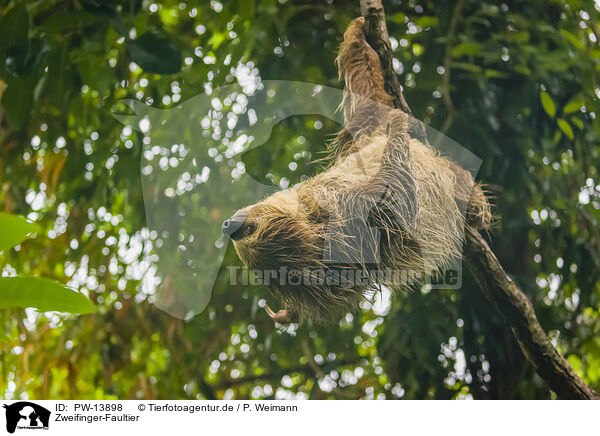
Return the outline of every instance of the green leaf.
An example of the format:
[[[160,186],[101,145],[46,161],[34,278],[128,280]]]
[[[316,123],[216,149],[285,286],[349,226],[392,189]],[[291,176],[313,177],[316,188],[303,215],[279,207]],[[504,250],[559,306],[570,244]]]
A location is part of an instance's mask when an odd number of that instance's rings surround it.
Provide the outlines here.
[[[23,75],[29,75],[40,67],[46,58],[49,53],[49,44],[45,41],[41,39],[30,40],[30,43],[28,53],[25,62],[23,73]]]
[[[541,102],[543,107],[546,112],[550,117],[554,117],[556,114],[556,107],[552,99],[547,92],[541,90],[540,94]]]
[[[415,25],[422,27],[422,28],[433,27],[437,26],[439,21],[437,17],[429,16],[423,16],[419,18],[415,21]]]
[[[507,41],[508,41],[514,44],[524,44],[528,43],[530,39],[530,35],[528,31],[515,31],[513,32],[509,32],[506,36]]]
[[[24,3],[19,3],[14,7],[0,19],[0,51],[4,51],[8,48],[13,46],[26,47],[28,42],[29,26],[29,17],[26,9]]]
[[[60,109],[65,108],[68,104],[72,90],[73,84],[77,83],[77,78],[73,70],[69,57],[68,45],[64,44],[49,54],[47,65],[47,70],[45,86],[46,97],[49,104],[54,107]]]
[[[0,229],[3,229],[0,233],[0,251],[4,251],[18,244],[28,237],[27,236],[40,230],[37,225],[28,221],[24,217],[2,213],[0,213]]]
[[[507,78],[508,76],[507,74],[496,70],[490,69],[486,69],[484,73],[485,76],[489,78]]]
[[[84,10],[76,10],[66,13],[62,12],[58,12],[45,19],[40,25],[41,29],[54,31],[64,31],[77,28],[84,27],[99,21],[102,17],[100,16]]]
[[[148,32],[133,40],[128,40],[126,44],[127,51],[132,60],[142,68],[145,72],[159,74],[173,74],[179,72],[181,69],[182,58],[181,54],[175,45],[165,36],[155,33]]]
[[[472,73],[479,74],[482,72],[482,68],[477,65],[472,64],[463,62],[452,62],[452,67],[457,69],[461,69]]]
[[[562,134],[560,130],[556,130],[553,136],[553,141],[555,145],[559,143],[562,137]]]
[[[560,29],[560,33],[576,48],[580,50],[584,50],[585,46],[583,42],[577,37],[568,31],[564,29]]]
[[[565,114],[569,114],[580,110],[584,103],[583,101],[577,100],[573,100],[566,105],[563,110]]]
[[[18,77],[10,80],[2,95],[1,104],[5,111],[9,123],[17,130],[25,126],[30,117],[33,104],[33,96],[34,86],[32,82],[29,78]]]
[[[54,311],[74,313],[91,313],[95,311],[93,303],[82,294],[70,289],[66,288],[59,283],[49,279],[39,278],[13,277],[2,277],[0,280],[0,309],[33,307],[41,311]]]
[[[514,67],[514,71],[520,74],[527,75],[525,76],[529,76],[531,75],[531,71],[527,66],[523,65],[518,65]]]
[[[573,116],[569,118],[571,122],[572,123],[581,130],[583,130],[584,126],[583,122],[578,118],[575,117],[575,116]]]
[[[255,11],[255,0],[238,0],[237,10],[240,16],[245,20],[249,20],[253,18]]]
[[[451,53],[453,57],[460,57],[464,55],[469,55],[474,54],[479,52],[481,48],[481,44],[474,42],[465,42],[457,45],[453,48]]]
[[[226,38],[225,33],[215,32],[209,40],[208,43],[215,50],[224,42]]]
[[[569,139],[573,140],[574,138],[574,133],[569,123],[565,120],[561,118],[557,118],[557,123],[559,127],[565,134]]]
[[[14,76],[22,75],[25,69],[25,63],[26,53],[25,48],[21,47],[14,46],[6,49],[6,54],[5,67],[7,72]]]
[[[423,54],[424,50],[424,48],[421,44],[415,43],[412,46],[413,54],[414,52],[415,56],[419,56]]]
[[[401,24],[405,22],[406,15],[402,13],[398,13],[387,16],[387,20],[396,23]]]
[[[7,72],[12,76],[27,76],[40,66],[48,53],[48,43],[40,39],[30,40],[29,46],[13,46],[8,48],[5,53],[5,59],[4,66]],[[8,76],[7,81],[12,80]],[[26,80],[31,80],[31,78],[26,78]]]

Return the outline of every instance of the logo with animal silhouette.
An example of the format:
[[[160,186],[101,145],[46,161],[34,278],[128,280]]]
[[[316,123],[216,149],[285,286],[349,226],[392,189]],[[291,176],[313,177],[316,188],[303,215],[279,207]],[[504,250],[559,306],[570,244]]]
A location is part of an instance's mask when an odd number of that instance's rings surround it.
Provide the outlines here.
[[[6,416],[6,428],[9,433],[14,433],[16,429],[48,429],[51,412],[45,408],[32,402],[22,401],[8,405],[4,405]]]

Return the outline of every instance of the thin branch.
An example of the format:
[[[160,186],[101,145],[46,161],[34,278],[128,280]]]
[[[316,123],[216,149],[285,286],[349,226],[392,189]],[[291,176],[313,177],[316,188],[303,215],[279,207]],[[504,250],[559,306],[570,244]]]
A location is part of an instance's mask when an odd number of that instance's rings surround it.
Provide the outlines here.
[[[446,134],[450,128],[457,112],[453,103],[451,96],[450,84],[451,82],[451,55],[457,23],[461,13],[463,5],[463,0],[458,0],[455,5],[448,29],[448,33],[446,37],[444,60],[444,73],[442,85],[442,92],[443,98],[447,111],[447,117],[441,129],[442,133]]]
[[[325,377],[325,373],[322,368],[318,365],[314,359],[312,351],[307,341],[303,339],[302,343],[302,347],[304,355],[308,362],[309,367],[313,370],[316,378],[314,382],[318,383],[318,379],[321,379]],[[337,386],[333,388],[333,392],[340,398],[345,399],[355,399],[355,396],[343,390]]]
[[[479,232],[473,231],[468,234],[465,249],[466,261],[487,298],[497,310],[511,329],[527,359],[532,363],[538,373],[558,396],[565,399],[599,399],[598,394],[591,389],[573,370],[552,344],[537,320],[532,304],[526,296],[505,272],[492,251]],[[360,0],[362,13],[368,25],[367,38],[369,43],[379,54],[386,82],[386,91],[393,97],[397,108],[410,113],[393,69],[383,7],[380,0]],[[454,15],[458,16],[460,8],[456,7]]]
[[[210,385],[206,382],[204,378],[200,378],[198,381],[198,387],[200,391],[204,396],[207,400],[217,400],[217,398],[214,391]]]
[[[265,373],[258,375],[252,375],[236,379],[226,380],[209,386],[215,391],[225,390],[232,387],[255,382],[259,380],[264,380],[279,381],[283,376],[298,373],[310,376],[314,376],[315,372],[313,368],[309,365],[302,365],[288,368],[284,368],[277,372]],[[322,373],[327,373],[333,369],[351,365],[359,365],[364,361],[363,357],[358,359],[343,359],[338,361],[328,362],[318,366]]]

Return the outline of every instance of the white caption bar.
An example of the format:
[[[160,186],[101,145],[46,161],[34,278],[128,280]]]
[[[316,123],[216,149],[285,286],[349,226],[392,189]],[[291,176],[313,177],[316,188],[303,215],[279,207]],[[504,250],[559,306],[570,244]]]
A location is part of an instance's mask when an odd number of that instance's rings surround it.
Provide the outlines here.
[[[31,431],[45,429],[44,435],[52,434],[85,436],[96,435],[137,433],[147,435],[196,434],[216,434],[267,435],[271,434],[300,435],[320,435],[327,434],[362,435],[384,433],[427,435],[431,434],[490,435],[506,435],[508,431],[518,434],[586,434],[597,431],[597,419],[600,402],[526,401],[467,402],[447,401],[188,401],[0,401],[4,408],[0,433],[5,430],[16,435],[39,434]]]

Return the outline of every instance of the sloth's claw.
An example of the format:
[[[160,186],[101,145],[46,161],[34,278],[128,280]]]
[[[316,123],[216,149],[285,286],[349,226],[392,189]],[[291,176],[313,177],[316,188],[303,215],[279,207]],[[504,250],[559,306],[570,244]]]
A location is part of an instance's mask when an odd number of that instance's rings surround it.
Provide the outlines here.
[[[284,309],[277,311],[279,312],[275,312],[267,305],[265,305],[265,310],[270,317],[276,322],[283,325],[294,323],[298,321],[294,315],[290,312]]]

